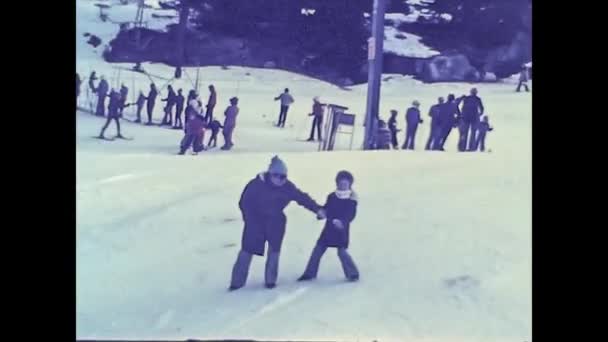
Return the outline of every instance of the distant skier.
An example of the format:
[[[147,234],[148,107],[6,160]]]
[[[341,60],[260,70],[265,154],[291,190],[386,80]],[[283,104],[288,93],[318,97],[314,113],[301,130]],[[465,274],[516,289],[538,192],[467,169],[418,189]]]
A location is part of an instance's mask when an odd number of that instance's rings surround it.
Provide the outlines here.
[[[242,214],[244,225],[241,241],[241,248],[233,268],[229,290],[233,291],[243,287],[246,283],[251,262],[253,255],[264,256],[266,244],[268,242],[268,252],[265,270],[265,286],[270,289],[274,288],[277,282],[280,251],[285,232],[287,219],[283,211],[292,200],[301,206],[316,214],[319,219],[326,219],[325,210],[308,195],[297,188],[292,182],[287,179],[287,167],[282,160],[276,156],[272,158],[267,172],[259,174],[247,184],[240,198],[239,205]]]
[[[217,94],[214,85],[210,85],[208,88],[210,92],[210,93],[206,107],[206,111],[205,118],[206,122],[210,123],[213,119],[213,111],[216,105],[217,101]]]
[[[230,150],[233,146],[233,133],[236,126],[236,119],[239,112],[238,103],[238,97],[234,97],[230,99],[230,105],[225,111],[225,118],[223,131],[224,141],[224,146],[221,147],[222,150]]]
[[[217,120],[213,120],[208,126],[208,127],[211,131],[211,136],[208,143],[208,147],[216,147],[217,145],[217,137],[220,129],[224,128],[224,126]]]
[[[336,177],[336,183],[337,189],[329,195],[323,208],[326,212],[326,221],[322,232],[316,243],[306,267],[305,271],[298,281],[314,280],[317,276],[320,262],[327,248],[337,248],[337,253],[340,260],[345,277],[350,281],[355,281],[359,280],[359,272],[352,258],[347,250],[349,245],[349,235],[350,225],[356,216],[358,200],[356,193],[352,189],[352,185],[354,181],[352,174],[347,171],[340,171]]]
[[[391,110],[391,115],[388,121],[388,127],[390,131],[391,135],[391,144],[394,150],[399,148],[398,142],[397,135],[397,133],[401,130],[397,128],[397,119],[398,111],[396,110]]]
[[[178,91],[175,102],[176,108],[175,120],[175,124],[174,129],[179,129],[183,128],[182,118],[181,118],[184,107],[185,99],[182,93],[181,87]]]
[[[389,150],[391,149],[391,132],[384,121],[383,120],[379,120],[378,124],[378,128],[376,134],[376,149]]]
[[[484,109],[482,101],[477,95],[477,88],[472,88],[469,96],[465,96],[461,97],[462,106],[461,127],[460,125],[461,135],[459,146],[459,150],[463,151],[467,150],[467,142],[468,144],[468,150],[473,152],[476,139],[476,130],[481,116],[483,115]]]
[[[152,120],[153,112],[155,105],[156,98],[158,94],[158,92],[154,83],[151,83],[150,88],[150,90],[147,97],[147,111],[148,121],[145,125],[153,125]]]
[[[171,126],[173,122],[172,117],[172,113],[174,105],[175,107],[176,102],[176,98],[177,96],[174,91],[171,85],[167,86],[168,91],[168,95],[165,99],[161,99],[162,102],[167,102],[166,106],[164,108],[164,112],[165,114],[161,123],[161,127],[163,125],[167,125]]]
[[[280,110],[279,118],[278,122],[276,126],[279,127],[285,127],[285,125],[287,114],[289,107],[294,101],[293,97],[289,94],[289,89],[285,87],[284,93],[283,93],[278,96],[274,98],[275,101],[280,100],[281,105]]]
[[[136,115],[137,117],[135,121],[136,123],[140,123],[141,121],[141,112],[145,103],[146,103],[147,98],[145,96],[141,90],[136,101]]]
[[[307,141],[314,141],[315,127],[317,131],[318,140],[322,140],[321,131],[321,127],[323,119],[324,109],[325,104],[321,103],[318,96],[313,98],[313,102],[312,113],[308,116],[314,116],[313,122],[312,124],[310,136]]]
[[[203,140],[204,138],[204,132],[205,124],[201,116],[199,116],[193,113],[190,113],[190,117],[186,126],[185,135],[180,144],[180,150],[179,155],[184,155],[187,150],[191,147],[194,154],[204,150]]]
[[[105,100],[108,95],[109,85],[104,76],[101,76],[101,79],[98,86],[96,90],[97,91],[98,99],[96,113],[97,116],[105,116]]]
[[[494,129],[490,126],[488,117],[487,115],[483,117],[483,121],[479,124],[476,145],[476,150],[478,147],[480,151],[483,152],[485,151],[485,140],[487,132],[492,131]]]
[[[419,124],[424,123],[420,116],[419,108],[420,104],[416,99],[412,104],[412,107],[408,108],[406,115],[406,136],[404,144],[402,148],[407,149],[414,150],[415,146],[415,141],[417,129]]]
[[[430,107],[429,114],[428,114],[431,118],[431,130],[424,150],[438,150],[441,143],[442,132],[441,113],[442,108],[444,103],[444,97],[438,97],[438,103]]]
[[[439,144],[432,149],[443,151],[445,150],[444,146],[447,139],[449,135],[454,127],[459,127],[459,123],[461,120],[461,114],[459,108],[459,102],[455,98],[454,94],[449,94],[447,103],[446,103],[440,107],[440,111],[441,123]]]
[[[117,132],[117,138],[125,138],[121,135],[119,119],[120,117],[121,99],[120,94],[113,89],[112,89],[109,96],[110,98],[108,108],[108,114],[106,122],[102,129],[98,138],[102,139],[106,139],[104,135],[105,131],[108,127],[111,121],[113,120],[116,122]]]
[[[122,117],[124,108],[127,107],[126,103],[128,96],[128,88],[123,84],[121,84],[121,87],[119,91],[120,97],[119,115]]]
[[[523,65],[519,75],[519,82],[516,91],[519,92],[522,85],[524,86],[526,92],[529,92],[529,89],[527,84],[528,80],[528,70],[526,66],[524,65]]]

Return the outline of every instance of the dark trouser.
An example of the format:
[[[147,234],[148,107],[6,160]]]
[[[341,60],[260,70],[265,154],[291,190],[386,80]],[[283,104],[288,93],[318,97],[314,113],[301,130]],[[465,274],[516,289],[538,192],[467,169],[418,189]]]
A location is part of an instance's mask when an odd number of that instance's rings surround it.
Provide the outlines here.
[[[234,127],[226,126],[225,126],[223,130],[224,142],[225,140],[224,146],[228,148],[231,148],[233,145],[232,137],[234,129]]]
[[[438,141],[438,146],[436,146],[432,149],[436,150],[434,149],[444,150],[444,145],[452,130],[453,126],[452,124],[447,125],[447,124],[443,127],[441,127],[438,134],[439,136],[436,141],[436,145]]]
[[[104,136],[105,131],[108,127],[111,121],[113,120],[116,122],[117,130],[117,135],[121,135],[120,131],[120,127],[119,118],[117,115],[109,115],[104,126],[103,127],[100,133],[100,136]]]
[[[217,139],[218,131],[212,131],[212,134],[209,140],[208,145],[210,147],[216,147],[217,145]]]
[[[184,153],[191,147],[194,152],[199,152],[203,150],[202,138],[200,134],[187,134],[182,141],[180,145],[180,153]]]
[[[148,104],[147,109],[148,123],[152,123],[152,116],[154,108],[154,104],[152,103],[153,104]]]
[[[314,248],[304,272],[304,276],[315,278],[317,277],[319,266],[321,259],[328,247],[322,246],[317,243]],[[352,258],[348,252],[346,248],[338,248],[337,253],[341,263],[343,270],[345,276],[350,279],[354,278],[359,276],[359,272]]]
[[[176,108],[175,121],[175,127],[179,127],[183,126],[183,125],[182,121],[181,116],[183,109],[181,108]],[[179,125],[178,123],[179,121]]]
[[[245,251],[240,250],[232,270],[231,283],[231,287],[236,288],[240,288],[246,284],[250,266],[253,255]],[[265,267],[265,283],[274,285],[277,281],[280,252],[274,251],[269,245]]]
[[[283,106],[283,104],[280,108],[279,120],[277,126],[284,127],[285,125],[287,114],[289,107],[290,106]]]
[[[391,130],[391,143],[394,149],[398,149],[397,131],[395,130]]]
[[[321,140],[321,131],[322,117],[320,116],[314,116],[313,122],[312,124],[311,131],[310,135],[309,140],[314,140],[314,136],[315,128],[316,127],[318,135],[318,140]]]
[[[475,149],[476,150],[479,148],[480,151],[484,152],[485,150],[485,143],[486,133],[484,132],[479,132],[476,140]]]
[[[529,93],[529,89],[527,83],[528,82],[521,81],[520,80],[516,90],[518,92],[520,92],[520,89],[522,85],[523,85],[527,93],[528,91]]]
[[[140,122],[141,120],[141,112],[143,108],[143,105],[138,105],[137,108],[136,112],[137,118],[137,120],[135,121]]]
[[[171,125],[172,123],[172,107],[165,107],[165,115],[162,121],[162,124],[166,124]]]
[[[205,120],[208,124],[209,123],[213,121],[213,111],[215,106],[207,106],[206,114],[205,116]]]
[[[463,151],[467,150],[467,141],[468,143],[468,151],[474,151],[475,149],[476,137],[477,121],[472,121],[463,121],[460,126],[460,128],[459,151]]]
[[[414,150],[415,146],[415,139],[417,128],[417,124],[411,124],[407,126],[406,131],[406,135],[405,142],[403,146],[403,149],[407,149]]]
[[[441,127],[436,124],[431,123],[431,131],[428,138],[427,142],[425,146],[425,150],[437,150],[440,143],[440,137]]]
[[[96,111],[96,115],[101,116],[105,116],[105,100],[106,96],[105,95],[102,95],[98,96],[98,99]]]

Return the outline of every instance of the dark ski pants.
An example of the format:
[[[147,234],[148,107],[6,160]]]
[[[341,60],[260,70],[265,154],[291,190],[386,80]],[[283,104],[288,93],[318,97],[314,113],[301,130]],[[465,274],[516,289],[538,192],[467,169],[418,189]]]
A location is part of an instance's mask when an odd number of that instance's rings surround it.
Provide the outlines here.
[[[203,147],[202,138],[200,134],[187,134],[182,140],[180,144],[180,153],[184,153],[191,147],[194,152],[199,152],[203,150]]]
[[[398,149],[398,145],[397,132],[396,130],[391,130],[391,143],[394,149]]]
[[[405,142],[403,146],[403,149],[407,149],[414,150],[415,146],[415,140],[417,129],[417,124],[415,125],[409,125],[406,129],[406,135]]]
[[[213,111],[215,106],[207,106],[205,117],[205,121],[208,123],[211,123],[213,120]]]
[[[475,121],[463,121],[460,127],[460,134],[459,145],[458,147],[459,151],[467,151],[467,142],[468,144],[468,151],[475,151],[476,136],[477,122]]]
[[[314,140],[314,136],[315,128],[316,127],[318,135],[318,140],[321,140],[321,131],[322,117],[320,116],[314,116],[313,122],[312,124],[311,131],[310,135],[309,140]]]
[[[96,111],[96,115],[101,116],[105,116],[105,100],[106,96],[105,95],[102,95],[98,96],[98,99]]]
[[[139,122],[141,121],[141,112],[143,108],[143,105],[138,105],[137,108],[136,113],[137,117],[136,121]]]
[[[440,129],[440,132],[438,140],[439,140],[437,148],[433,149],[444,150],[444,145],[452,130],[452,125],[446,125]]]
[[[232,270],[231,287],[236,288],[240,288],[246,284],[247,279],[253,254],[240,250]],[[267,255],[265,267],[265,283],[268,285],[272,285],[276,284],[278,276],[278,269],[280,252],[274,251],[269,244],[269,249]]]
[[[175,120],[175,127],[181,127],[183,126],[182,117],[181,119],[182,109],[176,109]],[[179,125],[178,123],[179,121]]]
[[[163,117],[162,124],[165,124],[172,125],[173,120],[172,119],[172,108],[170,107],[166,107],[164,111],[165,111],[165,116]]]
[[[208,146],[211,147],[216,147],[217,145],[217,139],[218,131],[213,131],[208,143]]]
[[[478,149],[483,152],[485,151],[485,143],[486,133],[479,132],[476,140],[475,149],[476,150]]]
[[[287,114],[289,107],[290,106],[282,106],[281,105],[280,110],[279,118],[277,126],[284,127],[285,125]]]
[[[431,123],[431,131],[428,138],[427,142],[425,146],[425,150],[434,150],[438,149],[439,143],[440,145],[441,135],[441,127],[435,124]]]
[[[320,262],[322,257],[326,251],[328,247],[317,244],[314,248],[304,272],[304,276],[314,278],[317,276]],[[342,266],[343,271],[346,278],[351,279],[359,277],[359,272],[352,258],[348,252],[346,248],[337,248],[337,253]]]
[[[230,148],[233,146],[232,135],[233,137],[234,128],[236,127],[224,126],[223,132],[224,140],[224,146],[228,148]]]
[[[112,115],[113,116],[108,116],[107,120],[100,133],[100,136],[104,136],[105,130],[107,129],[113,119],[116,123],[117,131],[117,135],[121,135],[120,128],[119,118],[116,114],[116,116]]]
[[[519,92],[520,92],[520,89],[523,84],[524,87],[526,92],[529,92],[529,88],[528,87],[527,82],[520,81],[517,87],[516,91]]]
[[[147,109],[148,123],[152,123],[152,116],[154,108],[154,104],[151,104],[147,106]]]

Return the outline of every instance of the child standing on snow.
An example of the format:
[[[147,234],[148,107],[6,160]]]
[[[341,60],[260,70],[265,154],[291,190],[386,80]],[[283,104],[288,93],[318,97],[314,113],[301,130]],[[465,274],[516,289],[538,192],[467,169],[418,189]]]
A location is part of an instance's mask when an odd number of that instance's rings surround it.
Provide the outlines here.
[[[211,136],[208,143],[208,147],[216,147],[217,145],[217,136],[219,132],[220,128],[221,129],[225,127],[217,120],[213,120],[209,125],[208,127],[211,131]]]
[[[326,212],[326,223],[309,260],[305,272],[297,281],[303,281],[315,279],[317,275],[320,261],[327,248],[337,248],[337,253],[341,263],[346,278],[350,281],[357,281],[359,278],[359,272],[355,264],[347,250],[349,243],[349,232],[350,224],[354,219],[356,215],[357,205],[357,194],[351,188],[354,180],[352,174],[347,171],[340,171],[336,178],[337,190],[329,195],[323,208]]]
[[[485,117],[484,115],[482,122],[480,123],[479,124],[477,129],[478,131],[476,143],[476,149],[478,149],[482,152],[486,151],[485,150],[485,141],[486,135],[488,131],[492,131],[493,129],[489,124],[489,120],[487,114]]]
[[[379,120],[378,124],[378,128],[376,134],[376,149],[383,150],[390,150],[391,148],[391,132],[384,121],[383,120]]]

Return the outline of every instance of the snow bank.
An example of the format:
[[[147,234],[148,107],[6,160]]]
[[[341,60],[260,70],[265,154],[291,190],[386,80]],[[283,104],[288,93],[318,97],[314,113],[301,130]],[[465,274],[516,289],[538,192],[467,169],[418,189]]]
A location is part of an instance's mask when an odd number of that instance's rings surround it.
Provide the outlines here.
[[[416,58],[429,58],[441,53],[432,49],[420,42],[421,37],[413,34],[402,31],[390,26],[386,26],[385,29],[384,51],[400,56]]]

